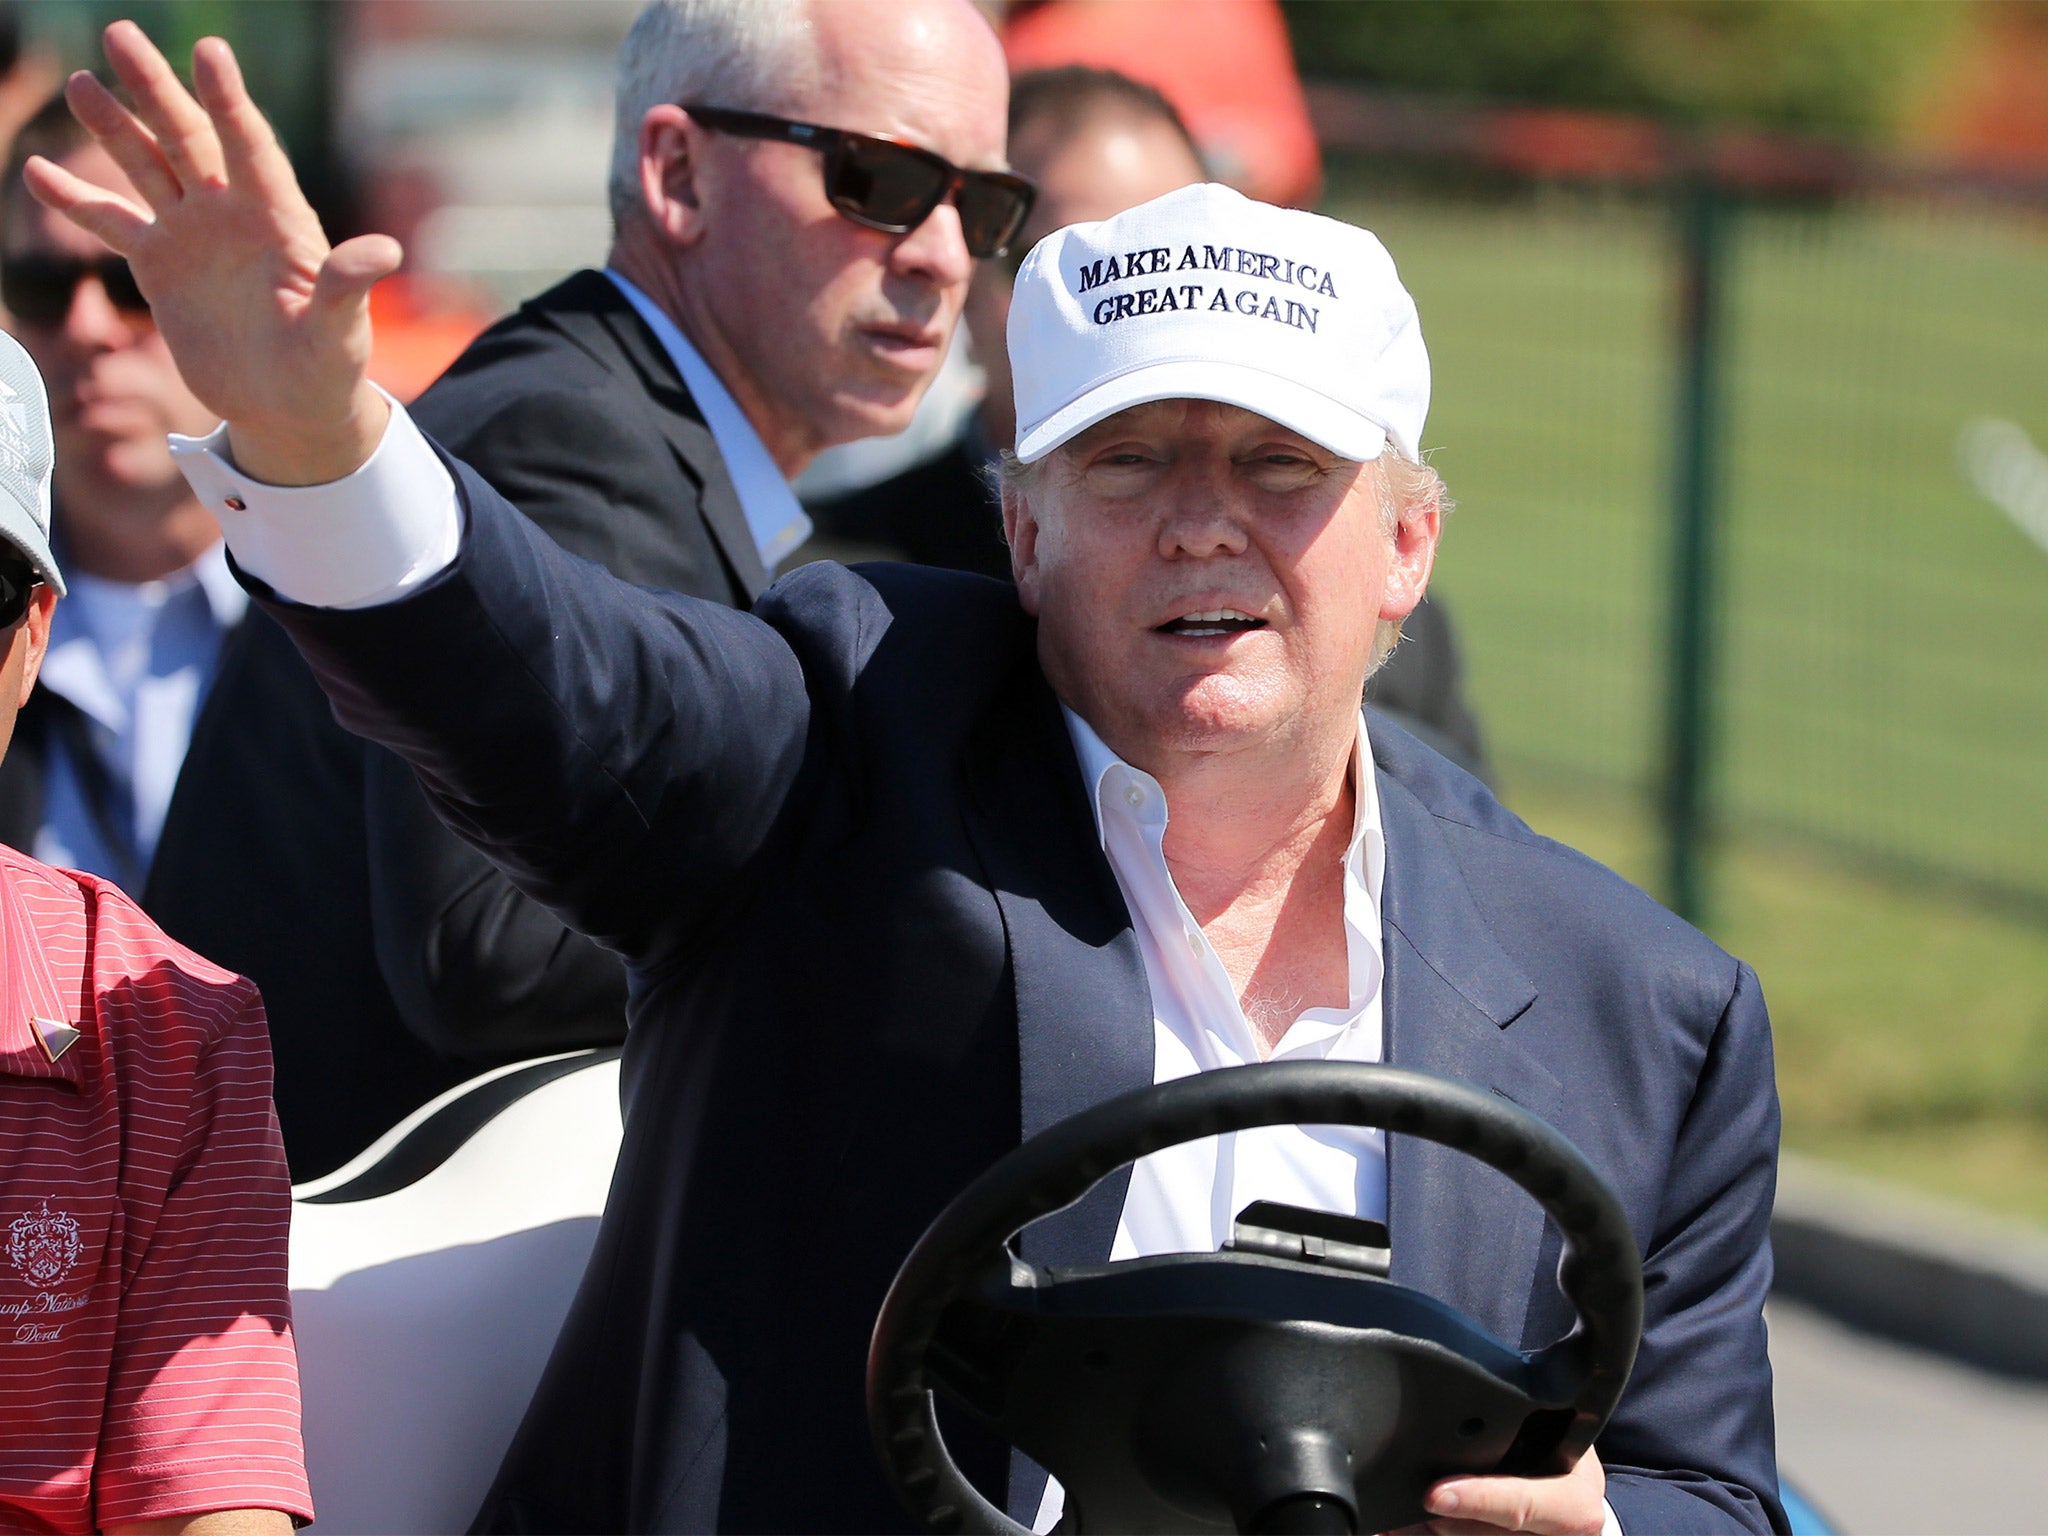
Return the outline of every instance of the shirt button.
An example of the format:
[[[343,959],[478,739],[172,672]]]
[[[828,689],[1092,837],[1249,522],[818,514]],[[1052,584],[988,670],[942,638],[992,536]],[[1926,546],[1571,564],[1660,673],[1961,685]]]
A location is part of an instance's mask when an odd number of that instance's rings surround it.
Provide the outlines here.
[[[1186,931],[1186,938],[1191,950],[1199,955],[1203,948],[1204,941],[1202,933],[1197,929],[1191,928]]]
[[[1135,808],[1140,808],[1145,804],[1146,796],[1143,787],[1132,785],[1125,790],[1125,797],[1129,805]]]

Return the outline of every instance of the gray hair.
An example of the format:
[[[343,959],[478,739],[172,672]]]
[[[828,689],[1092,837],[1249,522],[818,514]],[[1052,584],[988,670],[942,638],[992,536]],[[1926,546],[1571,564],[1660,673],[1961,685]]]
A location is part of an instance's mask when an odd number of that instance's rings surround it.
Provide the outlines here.
[[[647,112],[658,105],[692,103],[744,110],[773,110],[807,88],[815,70],[805,0],[648,0],[622,44],[615,87],[615,126],[608,192],[615,228],[642,212],[639,159],[639,127]]]

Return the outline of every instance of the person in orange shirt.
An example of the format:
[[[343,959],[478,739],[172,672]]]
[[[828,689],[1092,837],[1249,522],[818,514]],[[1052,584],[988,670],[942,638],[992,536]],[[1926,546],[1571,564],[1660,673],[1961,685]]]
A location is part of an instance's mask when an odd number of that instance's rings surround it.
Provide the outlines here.
[[[1114,70],[1158,89],[1176,107],[1200,149],[1210,175],[1259,200],[1285,206],[1310,207],[1319,195],[1323,176],[1320,155],[1278,0],[1183,0],[1171,9],[1171,23],[1162,25],[1165,9],[1146,0],[1014,0],[1002,26],[1005,51],[1013,74],[1074,64]]]

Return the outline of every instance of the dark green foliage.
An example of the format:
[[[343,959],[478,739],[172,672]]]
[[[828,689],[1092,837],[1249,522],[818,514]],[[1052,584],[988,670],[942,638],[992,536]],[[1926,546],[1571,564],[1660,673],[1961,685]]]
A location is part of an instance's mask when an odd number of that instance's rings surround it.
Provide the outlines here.
[[[1894,122],[1942,40],[1968,17],[1969,6],[1905,0],[1283,0],[1299,61],[1308,75],[1346,78],[1395,89],[1463,95],[1501,101],[1644,112],[1686,121],[1878,137]]]

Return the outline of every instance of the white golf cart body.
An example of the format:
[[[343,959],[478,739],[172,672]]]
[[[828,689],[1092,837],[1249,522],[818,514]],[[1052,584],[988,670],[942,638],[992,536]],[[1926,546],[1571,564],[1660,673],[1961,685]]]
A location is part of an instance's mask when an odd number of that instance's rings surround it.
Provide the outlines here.
[[[305,1442],[319,1534],[465,1532],[480,1505],[538,1381],[591,1249],[621,1137],[616,1054],[583,1052],[509,1066],[473,1079],[426,1105],[340,1170],[294,1189],[290,1276],[303,1393]]]

